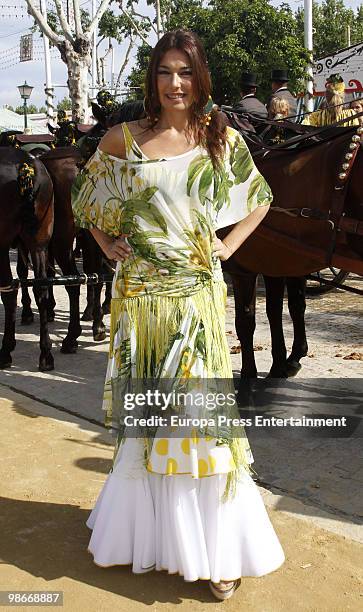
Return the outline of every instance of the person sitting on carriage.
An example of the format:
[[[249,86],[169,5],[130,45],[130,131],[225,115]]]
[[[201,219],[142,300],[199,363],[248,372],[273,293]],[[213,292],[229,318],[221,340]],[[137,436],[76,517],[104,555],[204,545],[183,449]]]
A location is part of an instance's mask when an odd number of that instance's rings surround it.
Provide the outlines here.
[[[327,79],[326,86],[325,99],[324,103],[320,109],[307,115],[303,121],[303,124],[318,127],[322,127],[331,125],[344,119],[348,120],[340,124],[341,128],[355,125],[359,125],[359,119],[354,117],[355,113],[352,109],[344,107],[345,93],[345,84],[342,77],[337,73],[332,75]]]
[[[363,100],[362,98],[356,99],[358,98],[351,100],[349,107],[352,110],[357,114],[359,114],[363,112]],[[358,118],[360,126],[363,127],[363,115],[362,115],[358,117]]]
[[[275,97],[271,102],[269,110],[269,119],[276,121],[282,121],[286,120],[289,114],[289,104],[287,100],[283,98]],[[287,136],[285,132],[287,131],[282,127],[272,126],[272,133],[269,141],[268,142],[269,145],[279,144],[285,141]]]
[[[241,100],[239,101],[234,110],[238,112],[245,112],[249,114],[254,115],[260,118],[267,118],[267,110],[264,104],[256,97],[257,86],[257,75],[249,72],[242,72],[240,80]]]
[[[271,73],[271,83],[272,93],[268,100],[266,105],[268,113],[270,114],[270,109],[272,102],[275,98],[283,99],[287,101],[289,106],[289,110],[288,115],[291,121],[295,121],[295,117],[297,114],[297,103],[295,98],[289,90],[287,86],[289,80],[288,73],[286,69],[274,69]]]

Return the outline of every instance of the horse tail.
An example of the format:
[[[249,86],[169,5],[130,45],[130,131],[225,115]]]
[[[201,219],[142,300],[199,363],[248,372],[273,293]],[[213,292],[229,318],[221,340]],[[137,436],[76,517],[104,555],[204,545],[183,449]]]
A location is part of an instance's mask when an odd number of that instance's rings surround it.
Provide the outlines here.
[[[35,212],[35,201],[38,190],[34,190],[35,170],[31,164],[24,163],[19,167],[17,183],[18,183],[19,192],[23,202],[22,217],[23,227],[26,232],[31,235],[35,235],[39,228],[39,222]]]

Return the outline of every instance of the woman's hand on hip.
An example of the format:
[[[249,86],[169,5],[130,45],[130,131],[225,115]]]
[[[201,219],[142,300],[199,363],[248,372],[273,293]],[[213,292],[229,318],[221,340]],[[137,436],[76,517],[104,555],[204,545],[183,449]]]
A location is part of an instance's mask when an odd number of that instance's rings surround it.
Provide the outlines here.
[[[213,255],[219,257],[222,261],[226,261],[227,260],[232,256],[233,252],[231,248],[224,242],[215,236],[213,242],[212,248],[213,252]]]
[[[115,238],[110,238],[101,246],[108,259],[124,262],[132,253],[132,249],[127,242],[127,235],[123,234]]]

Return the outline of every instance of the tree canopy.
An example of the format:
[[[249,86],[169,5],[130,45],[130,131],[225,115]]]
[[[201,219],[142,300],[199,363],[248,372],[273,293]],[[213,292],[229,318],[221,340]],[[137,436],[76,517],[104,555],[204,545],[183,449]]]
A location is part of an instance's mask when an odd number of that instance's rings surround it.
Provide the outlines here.
[[[242,71],[252,71],[258,74],[260,85],[257,95],[265,100],[270,91],[270,73],[272,68],[287,68],[290,75],[290,88],[296,93],[303,91],[305,73],[308,57],[304,44],[304,11],[301,7],[295,13],[288,4],[283,3],[277,8],[271,5],[269,0],[164,0],[161,7],[164,11],[168,10],[168,17],[165,23],[165,29],[170,30],[182,27],[191,29],[199,35],[205,47],[213,83],[213,97],[216,102],[221,103],[235,102],[239,96],[239,78]],[[347,25],[350,25],[351,45],[363,41],[363,4],[356,11],[346,7],[343,0],[324,0],[320,3],[313,2],[314,50],[314,59],[336,51],[347,46]],[[128,79],[128,84],[134,87],[142,86],[151,50],[147,44],[141,44],[137,54],[137,62]]]
[[[239,80],[242,71],[253,71],[258,73],[260,83],[259,94],[265,98],[270,91],[270,73],[273,68],[287,68],[291,76],[290,87],[297,92],[301,91],[307,60],[306,50],[298,35],[297,23],[294,14],[288,5],[284,4],[279,8],[272,7],[268,0],[211,0],[207,3],[200,0],[174,0],[170,18],[167,23],[168,30],[184,27],[191,29],[200,36],[206,51],[213,84],[213,98],[218,103],[231,103],[238,100],[240,91]],[[150,51],[144,44],[138,51],[138,64],[129,77],[128,83],[133,86],[138,86],[142,83]]]
[[[363,41],[363,5],[357,8],[356,12],[352,9],[346,7],[343,0],[323,0],[321,3],[313,2],[313,21],[314,33],[313,37],[314,53],[315,59],[334,53],[348,45],[347,30],[347,26],[350,26],[350,33],[351,45],[359,43]],[[304,39],[304,12],[303,8],[299,8],[296,14],[296,18],[301,41]]]

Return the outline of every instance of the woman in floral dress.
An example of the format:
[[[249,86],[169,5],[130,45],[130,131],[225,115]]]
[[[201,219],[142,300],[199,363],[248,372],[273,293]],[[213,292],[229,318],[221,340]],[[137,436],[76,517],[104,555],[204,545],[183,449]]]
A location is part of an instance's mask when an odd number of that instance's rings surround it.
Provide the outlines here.
[[[255,166],[241,135],[224,124],[221,114],[214,109],[210,97],[211,85],[205,55],[198,38],[191,32],[180,30],[165,34],[153,50],[146,80],[146,119],[113,127],[103,138],[98,149],[74,184],[73,205],[77,225],[89,229],[109,259],[117,260],[112,292],[110,347],[104,394],[106,424],[119,429],[113,466],[87,523],[93,531],[89,546],[95,562],[102,566],[132,564],[133,573],[164,569],[182,575],[186,581],[208,580],[212,591],[219,600],[231,597],[241,576],[259,576],[277,569],[285,558],[257,488],[250,475],[252,456],[245,434],[203,435],[197,426],[181,436],[178,428],[158,428],[148,435],[130,436],[124,424],[121,395],[130,382],[143,380],[204,381],[232,380],[232,370],[224,326],[226,291],[219,260],[227,260],[259,224],[267,212],[272,198],[268,185]],[[235,225],[223,241],[216,238],[215,229]],[[194,409],[193,416],[200,416],[205,408]]]

